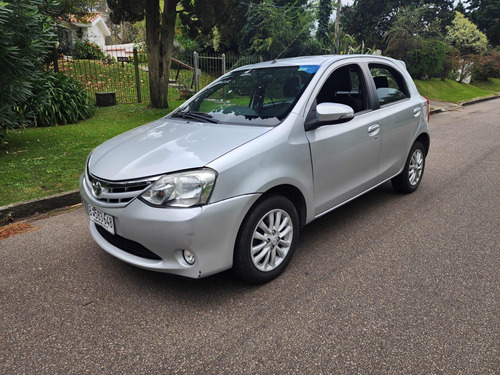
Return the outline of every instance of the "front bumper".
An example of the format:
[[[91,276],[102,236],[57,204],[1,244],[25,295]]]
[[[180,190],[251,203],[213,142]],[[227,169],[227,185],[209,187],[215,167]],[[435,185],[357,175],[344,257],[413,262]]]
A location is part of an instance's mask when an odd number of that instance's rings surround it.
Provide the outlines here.
[[[254,194],[235,197],[215,203],[200,207],[186,208],[157,208],[149,206],[138,199],[133,199],[126,207],[102,207],[88,190],[84,174],[80,179],[80,193],[87,213],[89,204],[114,217],[114,222],[116,235],[138,243],[160,257],[162,260],[153,260],[134,255],[111,244],[96,230],[96,224],[90,221],[89,228],[92,236],[99,246],[112,255],[130,264],[146,269],[174,274],[192,278],[199,278],[232,268],[234,246],[240,225],[249,209],[261,195]],[[196,259],[195,263],[191,266],[184,261],[181,250],[187,250],[193,253]]]

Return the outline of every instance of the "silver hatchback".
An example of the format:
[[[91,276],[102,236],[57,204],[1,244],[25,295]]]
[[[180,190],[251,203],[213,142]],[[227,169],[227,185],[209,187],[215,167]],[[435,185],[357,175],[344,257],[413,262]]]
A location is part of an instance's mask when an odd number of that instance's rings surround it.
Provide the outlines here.
[[[415,191],[421,182],[430,142],[429,129],[429,103],[418,92],[403,63],[389,58],[367,55],[302,57],[278,60],[242,67],[219,78],[168,116],[120,135],[102,144],[89,155],[85,171],[80,180],[80,192],[90,219],[90,232],[97,243],[110,254],[137,267],[194,278],[199,278],[232,268],[237,275],[250,282],[261,283],[273,279],[283,271],[292,257],[298,241],[299,228],[385,182],[391,180],[397,192],[408,193]]]

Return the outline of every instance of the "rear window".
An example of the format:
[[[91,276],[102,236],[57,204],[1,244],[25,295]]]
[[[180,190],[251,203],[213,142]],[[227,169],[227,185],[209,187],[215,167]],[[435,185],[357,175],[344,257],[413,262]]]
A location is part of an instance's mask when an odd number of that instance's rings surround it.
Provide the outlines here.
[[[380,64],[369,64],[370,71],[375,84],[379,102],[381,106],[385,105],[409,98],[410,96],[404,80],[401,74],[391,67]]]

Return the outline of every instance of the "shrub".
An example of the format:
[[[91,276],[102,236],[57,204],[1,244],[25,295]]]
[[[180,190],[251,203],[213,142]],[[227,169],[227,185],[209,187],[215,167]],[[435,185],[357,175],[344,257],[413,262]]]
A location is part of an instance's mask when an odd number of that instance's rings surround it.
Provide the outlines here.
[[[432,78],[440,75],[443,70],[446,58],[447,48],[445,42],[438,39],[425,39],[423,42],[422,48],[416,49],[409,54],[408,59],[411,60],[407,62],[408,70],[415,79]]]
[[[52,32],[52,26],[49,18],[40,12],[40,8],[44,5],[53,5],[51,1],[33,0],[28,1],[22,0],[12,0],[8,2],[0,2],[0,86],[1,90],[0,101],[0,147],[4,146],[3,141],[8,129],[18,128],[29,124],[29,120],[20,112],[20,108],[32,98],[34,85],[39,81],[41,74],[41,67],[43,58],[50,53],[50,48],[55,41],[55,36]]]
[[[76,41],[74,47],[74,58],[78,59],[97,60],[101,60],[105,58],[104,54],[100,47],[96,44],[87,40],[82,41]]]
[[[44,72],[41,78],[36,84],[33,90],[35,95],[28,103],[21,108],[21,112],[30,119],[32,126],[52,126],[78,122],[78,121],[94,116],[95,108],[91,103],[87,94],[79,84],[61,73]]]
[[[473,80],[485,80],[489,78],[500,78],[500,52],[490,52],[485,55],[481,56],[477,56],[474,61],[473,72]]]

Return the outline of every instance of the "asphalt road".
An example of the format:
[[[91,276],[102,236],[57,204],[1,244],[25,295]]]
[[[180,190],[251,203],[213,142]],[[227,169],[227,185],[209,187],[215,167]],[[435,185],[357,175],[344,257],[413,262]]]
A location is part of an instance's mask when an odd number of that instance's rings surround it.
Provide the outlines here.
[[[248,286],[228,272],[197,281],[179,279],[134,268],[109,256],[95,244],[88,233],[86,217],[82,209],[33,223],[41,229],[0,241],[0,374],[7,374],[332,374],[500,374],[500,100],[493,100],[431,117],[432,142],[423,182],[415,195],[396,195],[387,184],[309,225],[301,231],[299,246],[286,272],[278,279],[264,286]]]

